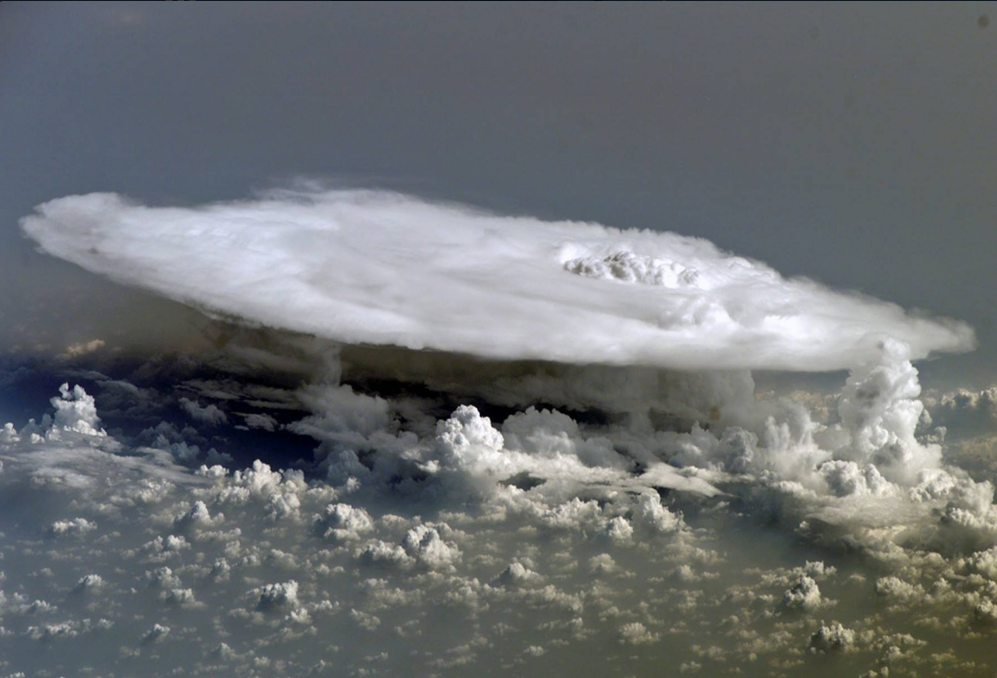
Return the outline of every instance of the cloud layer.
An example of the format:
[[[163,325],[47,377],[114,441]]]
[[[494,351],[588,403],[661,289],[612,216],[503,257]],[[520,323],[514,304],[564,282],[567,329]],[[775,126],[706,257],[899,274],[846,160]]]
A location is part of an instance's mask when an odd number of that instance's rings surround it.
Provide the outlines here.
[[[600,225],[498,216],[451,204],[434,204],[404,195],[374,191],[314,190],[275,193],[257,200],[186,208],[145,207],[114,194],[72,196],[44,203],[22,221],[22,229],[48,253],[125,284],[139,286],[223,316],[352,343],[438,349],[500,359],[543,359],[570,363],[639,364],[685,369],[774,369],[813,371],[851,368],[873,356],[882,340],[891,337],[906,345],[913,360],[935,351],[965,351],[975,344],[972,329],[959,322],[914,316],[894,305],[858,295],[834,292],[806,279],[785,279],[762,263],[724,253],[707,241],[666,232],[622,231]]]
[[[119,281],[139,285],[242,323],[220,332],[219,354],[159,356],[125,369],[105,343],[60,355],[53,369],[87,382],[87,387],[63,385],[40,421],[0,429],[0,491],[19,500],[0,504],[0,649],[12,670],[67,671],[67,656],[92,671],[161,675],[183,665],[192,675],[445,674],[450,675],[611,673],[791,675],[807,670],[829,675],[986,674],[997,606],[997,509],[985,466],[961,467],[992,422],[992,392],[922,395],[914,360],[934,350],[967,350],[974,339],[965,325],[913,316],[890,304],[783,278],[762,264],[724,254],[707,242],[675,235],[496,216],[379,192],[312,191],[198,208],[148,208],[107,193],[65,198],[39,206],[22,226],[47,251]],[[850,370],[840,393],[758,394],[750,367]],[[941,443],[967,433],[956,457]],[[36,653],[37,643],[62,644],[63,652]]]
[[[1,503],[0,650],[8,676],[81,671],[113,675],[329,675],[573,675],[580,672],[680,675],[931,675],[990,676],[997,582],[997,521],[991,484],[971,482],[955,468],[944,469],[912,436],[908,416],[917,387],[910,366],[887,353],[852,375],[838,406],[844,411],[831,439],[843,444],[835,460],[811,440],[821,426],[800,426],[798,409],[769,403],[767,422],[678,432],[648,430],[639,422],[585,427],[561,412],[530,408],[494,422],[472,406],[460,406],[423,436],[404,431],[394,419],[395,403],[331,383],[304,386],[295,397],[312,412],[288,427],[315,439],[318,474],[256,461],[242,468],[167,439],[168,422],[152,445],[107,432],[97,406],[122,385],[91,372],[99,397],[66,383],[51,400],[54,416],[0,429],[0,493],[18,500]],[[188,381],[145,388],[161,413],[190,415]],[[233,413],[247,406],[253,394],[202,381],[198,396]],[[634,464],[640,445],[673,463]],[[911,478],[892,466],[902,452],[921,470]],[[189,417],[206,432],[227,426],[225,419]],[[170,438],[200,438],[196,429],[173,430]],[[749,424],[750,392],[738,415]]]

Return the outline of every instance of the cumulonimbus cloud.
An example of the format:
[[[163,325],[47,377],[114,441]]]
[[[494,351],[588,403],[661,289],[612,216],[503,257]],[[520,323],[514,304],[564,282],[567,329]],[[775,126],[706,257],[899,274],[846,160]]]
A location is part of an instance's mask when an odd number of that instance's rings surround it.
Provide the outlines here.
[[[786,279],[765,264],[724,253],[708,241],[667,232],[625,231],[590,223],[548,222],[528,217],[498,216],[451,204],[438,204],[384,191],[317,190],[275,193],[253,200],[184,208],[146,207],[109,192],[66,197],[42,204],[20,222],[24,231],[48,253],[125,284],[139,286],[217,314],[347,342],[436,349],[502,359],[542,359],[574,363],[641,364],[681,369],[772,369],[815,371],[850,368],[868,359],[887,336],[906,344],[913,360],[935,351],[964,351],[974,347],[973,330],[961,322],[913,315],[895,305],[857,294],[836,292],[806,279]]]

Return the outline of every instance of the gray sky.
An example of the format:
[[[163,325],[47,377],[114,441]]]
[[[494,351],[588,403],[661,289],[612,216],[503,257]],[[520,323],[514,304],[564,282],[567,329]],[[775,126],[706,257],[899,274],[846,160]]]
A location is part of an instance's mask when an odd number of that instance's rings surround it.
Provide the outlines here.
[[[981,346],[975,354],[920,365],[927,381],[991,384],[997,371],[997,309],[992,300],[997,232],[997,28],[995,3],[880,5],[643,4],[639,5],[247,5],[192,3],[46,5],[2,2],[0,10],[0,282],[10,292],[0,305],[7,333],[43,337],[42,327],[74,342],[150,323],[159,337],[180,336],[194,325],[191,315],[35,254],[19,234],[17,220],[40,202],[72,193],[115,190],[159,205],[227,199],[301,175],[393,188],[536,216],[593,220],[620,227],[665,229],[708,238],[725,249],[766,261],[780,271],[966,320],[976,327]]]

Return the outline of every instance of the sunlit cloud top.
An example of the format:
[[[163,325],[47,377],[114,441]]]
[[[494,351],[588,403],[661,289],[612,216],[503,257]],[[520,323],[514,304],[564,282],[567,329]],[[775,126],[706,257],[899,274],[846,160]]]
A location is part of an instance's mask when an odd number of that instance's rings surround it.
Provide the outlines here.
[[[46,252],[122,283],[141,287],[216,314],[347,342],[435,349],[502,359],[540,359],[577,363],[642,364],[682,369],[735,368],[814,371],[850,368],[871,358],[886,337],[906,344],[913,360],[935,351],[966,351],[975,345],[973,330],[961,322],[913,315],[892,304],[851,293],[835,292],[806,279],[785,279],[767,265],[725,253],[706,240],[664,232],[620,230],[596,224],[500,216],[453,204],[434,204],[410,196],[378,191],[313,190],[278,192],[247,201],[178,208],[146,207],[110,192],[67,197],[44,203],[22,221],[22,229]]]

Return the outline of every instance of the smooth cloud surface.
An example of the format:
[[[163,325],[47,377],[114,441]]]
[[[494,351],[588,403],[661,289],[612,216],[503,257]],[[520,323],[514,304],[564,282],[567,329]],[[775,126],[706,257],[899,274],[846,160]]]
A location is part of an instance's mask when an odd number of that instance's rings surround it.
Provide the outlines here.
[[[837,293],[805,279],[786,280],[766,265],[724,253],[707,241],[666,232],[624,231],[593,224],[497,216],[450,204],[435,204],[383,191],[279,192],[258,200],[190,208],[151,208],[130,202],[115,194],[72,196],[50,201],[22,220],[22,228],[46,252],[123,283],[142,287],[213,312],[345,342],[437,349],[505,359],[541,359],[577,363],[642,364],[682,369],[776,369],[812,371],[850,368],[874,357],[882,340],[889,336],[907,345],[912,360],[936,351],[964,351],[974,347],[973,331],[964,323],[911,316],[895,305],[856,295]]]

